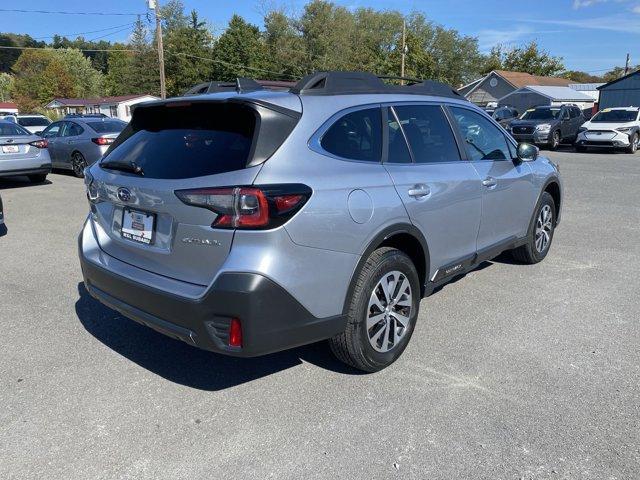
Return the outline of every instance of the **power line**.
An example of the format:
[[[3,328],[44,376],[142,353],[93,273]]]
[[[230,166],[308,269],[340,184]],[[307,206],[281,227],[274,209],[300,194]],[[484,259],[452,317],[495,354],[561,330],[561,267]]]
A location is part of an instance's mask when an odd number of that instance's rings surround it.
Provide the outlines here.
[[[84,49],[72,47],[75,49],[85,52],[133,52],[142,53],[142,51],[133,49]],[[19,50],[59,50],[62,48],[46,47],[33,47],[11,46],[1,46],[0,44],[0,49]]]
[[[91,42],[119,33],[130,30],[132,26],[133,25],[128,25],[128,26],[122,29],[110,32],[103,35],[86,40],[87,42]]]
[[[202,57],[190,54],[182,53],[165,52],[169,55],[177,56],[181,56],[203,60],[221,64],[237,68],[240,68],[268,73],[281,76],[297,79],[299,77],[292,75],[281,72],[277,72],[269,70],[256,67],[252,67],[238,64],[235,64],[216,59],[206,57]]]
[[[135,22],[131,23],[123,24],[97,30],[82,32],[63,34],[59,34],[47,36],[37,37],[32,37],[36,40],[58,37],[69,37],[85,35],[87,34],[103,32],[127,26],[131,26],[135,25]]]
[[[35,10],[17,9],[0,9],[0,12],[25,13],[51,14],[70,15],[80,15],[103,16],[133,16],[146,15],[146,13],[128,13],[116,12],[112,13],[104,12],[82,12],[60,11]]]

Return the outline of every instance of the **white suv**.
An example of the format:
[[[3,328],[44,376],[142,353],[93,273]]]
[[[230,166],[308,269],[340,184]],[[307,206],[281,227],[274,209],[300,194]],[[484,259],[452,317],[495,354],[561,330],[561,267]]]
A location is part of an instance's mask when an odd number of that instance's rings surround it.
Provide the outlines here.
[[[575,145],[577,151],[585,151],[588,147],[609,148],[623,148],[629,153],[635,153],[640,145],[640,108],[636,107],[622,107],[620,108],[607,108],[600,111],[580,128]]]

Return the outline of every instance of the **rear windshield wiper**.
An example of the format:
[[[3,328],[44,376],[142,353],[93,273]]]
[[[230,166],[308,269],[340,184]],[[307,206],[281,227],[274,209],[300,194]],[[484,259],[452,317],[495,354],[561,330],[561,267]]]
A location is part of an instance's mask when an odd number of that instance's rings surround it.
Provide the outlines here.
[[[108,161],[104,161],[99,164],[103,168],[128,172],[143,176],[144,174],[143,169],[134,162],[133,161],[129,162]]]

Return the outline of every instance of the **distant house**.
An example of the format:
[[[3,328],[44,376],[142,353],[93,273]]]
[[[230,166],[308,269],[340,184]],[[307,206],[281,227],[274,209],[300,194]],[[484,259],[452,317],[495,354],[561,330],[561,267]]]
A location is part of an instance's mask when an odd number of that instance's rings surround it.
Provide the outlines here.
[[[533,85],[521,88],[514,91],[499,99],[498,106],[512,106],[521,112],[537,106],[557,106],[568,103],[575,104],[583,110],[591,109],[596,101],[590,96],[584,93],[565,86],[537,86]]]
[[[598,88],[605,83],[580,83],[578,84],[571,84],[567,86],[573,89],[579,91],[592,97],[596,103],[599,99],[599,92]]]
[[[104,114],[110,117],[117,118],[128,122],[131,118],[131,108],[134,104],[158,99],[159,98],[151,95],[142,94],[144,95],[132,95],[116,96],[84,99],[80,98],[57,98],[48,103],[45,108],[52,111],[61,116],[72,113],[97,114]]]
[[[626,107],[631,106],[640,107],[640,69],[627,75],[598,87],[600,93],[599,104],[600,109],[616,107]]]
[[[567,79],[555,77],[536,76],[525,72],[515,72],[500,70],[494,70],[485,76],[473,82],[458,89],[458,92],[470,101],[480,106],[485,106],[491,102],[495,102],[512,92],[520,88],[527,86],[561,86],[566,87],[572,82]]]
[[[18,108],[16,104],[12,102],[0,102],[0,115],[13,114],[17,114],[18,112]]]

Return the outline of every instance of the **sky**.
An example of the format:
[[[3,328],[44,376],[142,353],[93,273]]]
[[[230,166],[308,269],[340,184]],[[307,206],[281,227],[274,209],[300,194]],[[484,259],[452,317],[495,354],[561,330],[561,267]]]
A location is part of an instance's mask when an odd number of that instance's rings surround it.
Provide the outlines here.
[[[624,66],[625,56],[630,52],[632,65],[640,64],[640,0],[439,0],[334,0],[334,3],[353,9],[360,7],[370,7],[381,10],[398,10],[404,13],[419,11],[425,14],[429,19],[446,27],[457,29],[460,33],[477,37],[482,51],[487,52],[497,43],[515,46],[534,40],[553,55],[563,57],[566,68],[600,74],[616,66]],[[0,9],[13,9],[100,13],[103,15],[72,15],[0,11],[0,30],[27,34],[46,41],[55,34],[76,38],[74,34],[87,32],[84,38],[126,41],[136,17],[124,15],[107,15],[113,13],[147,13],[147,0],[104,0],[100,3],[83,0],[26,0],[21,2],[6,1],[0,2]],[[186,10],[196,9],[218,35],[231,17],[235,12],[254,24],[262,25],[264,5],[284,8],[291,13],[300,13],[306,2],[302,0],[184,0]]]

